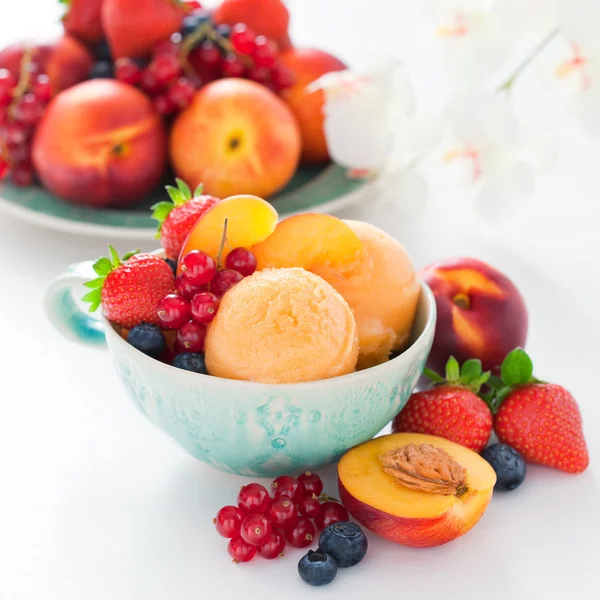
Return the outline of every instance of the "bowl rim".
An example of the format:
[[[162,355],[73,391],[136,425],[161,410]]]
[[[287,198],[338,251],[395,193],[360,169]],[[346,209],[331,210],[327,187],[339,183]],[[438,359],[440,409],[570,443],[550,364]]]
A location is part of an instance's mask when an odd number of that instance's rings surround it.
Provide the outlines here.
[[[435,298],[429,286],[419,278],[420,293],[424,295],[425,303],[428,312],[426,321],[421,331],[409,348],[394,358],[382,364],[362,370],[347,374],[330,378],[306,382],[294,383],[265,383],[252,381],[221,378],[187,371],[161,362],[144,354],[130,345],[115,329],[105,316],[101,317],[105,328],[106,336],[126,353],[133,352],[136,356],[136,360],[159,372],[163,370],[166,377],[173,375],[184,378],[188,378],[189,383],[194,386],[205,385],[234,388],[238,390],[252,388],[257,389],[271,388],[276,395],[289,390],[306,389],[312,387],[325,388],[356,384],[395,368],[395,363],[409,358],[418,353],[426,337],[434,333],[437,312]]]

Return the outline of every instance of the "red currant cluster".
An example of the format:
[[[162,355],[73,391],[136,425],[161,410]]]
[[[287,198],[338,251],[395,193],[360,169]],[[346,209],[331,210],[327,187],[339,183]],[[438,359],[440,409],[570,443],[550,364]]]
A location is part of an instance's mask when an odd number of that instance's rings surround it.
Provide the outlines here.
[[[118,80],[140,87],[153,101],[158,112],[165,116],[176,114],[190,103],[196,90],[214,80],[225,77],[244,77],[258,82],[278,93],[294,84],[293,74],[279,63],[276,44],[262,35],[257,36],[244,24],[240,23],[231,28],[227,26],[215,26],[206,10],[199,9],[192,12],[184,18],[181,33],[174,33],[170,39],[157,45],[154,49],[150,62],[145,66],[129,58],[121,58],[115,62],[115,76]]]
[[[264,486],[254,482],[242,487],[238,495],[237,506],[226,506],[221,508],[213,521],[219,534],[229,540],[228,551],[234,562],[248,562],[256,556],[257,552],[266,559],[273,559],[282,556],[287,544],[297,548],[304,548],[312,544],[317,530],[324,530],[331,524],[349,519],[348,513],[343,505],[326,497],[322,503],[319,498],[323,489],[323,484],[318,474],[307,471],[296,478],[289,476],[280,476],[271,483],[272,497]]]
[[[34,175],[31,159],[31,143],[35,129],[52,95],[51,84],[47,75],[40,73],[37,65],[32,61],[30,52],[25,52],[22,60],[19,78],[6,69],[0,69],[0,181],[9,175],[15,185],[27,186],[32,183]]]
[[[176,293],[167,295],[158,305],[157,310],[160,323],[164,329],[177,330],[177,337],[174,349],[175,353],[203,353],[207,326],[214,318],[218,310],[220,300],[225,293],[245,277],[251,275],[256,270],[257,262],[253,253],[245,248],[235,248],[226,256],[224,268],[219,268],[219,260],[202,251],[194,250],[185,255],[181,262],[181,273],[176,279]]]

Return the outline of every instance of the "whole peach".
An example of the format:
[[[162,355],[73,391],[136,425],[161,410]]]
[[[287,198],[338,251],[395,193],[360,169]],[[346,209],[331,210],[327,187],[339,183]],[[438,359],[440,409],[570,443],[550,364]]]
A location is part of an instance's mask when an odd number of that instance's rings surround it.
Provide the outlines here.
[[[329,162],[330,158],[324,131],[324,116],[323,112],[324,98],[324,92],[320,90],[310,92],[306,89],[308,85],[323,75],[329,72],[344,70],[346,66],[337,58],[321,50],[309,49],[291,49],[281,54],[280,59],[281,63],[291,71],[296,79],[293,86],[285,91],[282,96],[294,114],[299,124],[302,136],[302,162],[316,164]]]
[[[434,343],[426,366],[442,374],[447,360],[452,355],[460,362],[473,358],[481,359],[484,370],[496,370],[501,364],[506,354],[516,347],[525,345],[528,327],[528,315],[524,301],[518,289],[508,277],[485,262],[472,258],[454,258],[440,261],[426,267],[418,274],[431,288],[435,297],[438,315]]]
[[[82,83],[57,95],[50,103],[37,129],[33,145],[33,159],[36,170],[44,186],[60,198],[78,204],[98,206],[126,206],[147,195],[159,182],[167,164],[167,140],[164,125],[149,99],[140,91],[126,84],[106,79],[98,79]]]
[[[255,195],[265,198],[270,196],[286,185],[295,172],[300,158],[301,143],[298,126],[291,111],[280,98],[263,86],[249,80],[229,78],[213,82],[200,90],[195,96],[192,102],[175,120],[170,137],[170,154],[174,171],[191,186],[203,183],[205,193],[219,197],[225,197],[241,193]]]

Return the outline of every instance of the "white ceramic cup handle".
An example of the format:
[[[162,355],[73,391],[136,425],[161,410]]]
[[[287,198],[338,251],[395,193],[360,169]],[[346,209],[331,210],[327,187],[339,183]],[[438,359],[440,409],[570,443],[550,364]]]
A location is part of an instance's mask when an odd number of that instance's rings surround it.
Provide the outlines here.
[[[105,349],[106,345],[103,322],[89,314],[75,302],[74,296],[81,297],[88,291],[82,284],[97,277],[92,267],[92,260],[71,265],[65,272],[57,277],[46,291],[44,302],[44,306],[47,317],[56,330],[68,339],[84,345]]]

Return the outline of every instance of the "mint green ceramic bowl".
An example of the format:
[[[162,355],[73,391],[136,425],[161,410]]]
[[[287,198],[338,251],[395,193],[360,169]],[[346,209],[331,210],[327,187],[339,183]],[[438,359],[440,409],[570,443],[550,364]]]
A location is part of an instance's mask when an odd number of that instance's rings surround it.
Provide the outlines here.
[[[421,374],[433,341],[436,317],[436,310],[432,291],[422,282],[418,309],[409,346],[401,355],[382,365],[336,378],[297,384],[266,384],[225,379],[201,375],[174,368],[150,358],[129,345],[106,319],[94,320],[73,301],[73,292],[77,298],[83,295],[82,283],[95,277],[90,262],[75,264],[51,285],[45,297],[46,312],[53,325],[68,338],[89,346],[107,347],[112,356],[115,368],[130,398],[141,413],[191,455],[220,470],[250,476],[271,476],[320,468],[337,460],[346,450],[375,436],[405,405]]]

